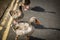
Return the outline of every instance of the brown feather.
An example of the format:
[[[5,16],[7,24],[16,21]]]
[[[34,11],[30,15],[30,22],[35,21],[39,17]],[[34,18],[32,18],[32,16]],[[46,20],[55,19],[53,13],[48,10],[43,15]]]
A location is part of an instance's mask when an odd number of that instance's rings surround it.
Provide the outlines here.
[[[35,18],[35,23],[38,25],[40,25],[40,21],[36,19]]]

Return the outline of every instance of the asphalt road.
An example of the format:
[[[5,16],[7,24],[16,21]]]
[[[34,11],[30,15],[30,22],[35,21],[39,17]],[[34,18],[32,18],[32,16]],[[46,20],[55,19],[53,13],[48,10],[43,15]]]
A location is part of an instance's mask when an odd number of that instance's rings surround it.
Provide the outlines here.
[[[21,20],[26,21],[28,21],[30,17],[36,16],[34,17],[38,18],[41,22],[41,25],[35,27],[35,31],[34,32],[31,36],[31,40],[60,40],[60,6],[59,2],[60,2],[59,0],[31,0],[31,5],[29,10],[27,11],[23,11],[24,13],[24,18]],[[11,28],[7,39],[8,40],[14,40],[15,36],[15,34],[12,30]],[[0,38],[1,38],[1,37],[0,36]]]

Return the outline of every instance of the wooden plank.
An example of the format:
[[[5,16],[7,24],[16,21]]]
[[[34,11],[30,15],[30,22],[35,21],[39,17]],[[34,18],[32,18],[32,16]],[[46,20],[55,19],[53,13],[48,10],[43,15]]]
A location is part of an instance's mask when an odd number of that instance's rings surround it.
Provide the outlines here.
[[[8,17],[9,12],[12,10],[15,0],[12,0],[11,5],[7,8],[1,21],[1,25],[5,25],[6,22]]]
[[[12,0],[0,0],[0,21],[3,16],[5,11],[10,4]]]
[[[6,26],[7,27],[3,34],[2,40],[6,40],[9,32],[10,26],[13,20],[13,18],[11,16]]]

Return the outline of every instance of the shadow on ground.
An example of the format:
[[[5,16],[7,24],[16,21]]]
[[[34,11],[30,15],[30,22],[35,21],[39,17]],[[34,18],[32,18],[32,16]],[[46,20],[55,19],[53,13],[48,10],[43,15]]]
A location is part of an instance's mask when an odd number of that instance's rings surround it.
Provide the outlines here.
[[[45,39],[33,37],[34,36],[30,36],[30,40],[45,40]]]
[[[47,28],[42,25],[31,24],[37,29],[48,29],[60,31],[60,29],[56,28]]]
[[[32,11],[41,12],[46,12],[56,14],[56,12],[50,11],[45,11],[45,9],[39,6],[36,6],[31,8]]]

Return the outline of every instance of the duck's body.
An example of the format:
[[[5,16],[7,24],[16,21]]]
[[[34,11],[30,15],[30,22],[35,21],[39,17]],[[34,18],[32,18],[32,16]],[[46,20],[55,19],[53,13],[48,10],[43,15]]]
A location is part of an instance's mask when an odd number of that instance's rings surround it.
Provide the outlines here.
[[[16,28],[15,32],[16,34],[22,36],[27,35],[33,31],[34,29],[34,27],[28,23],[26,23],[22,22],[24,23],[19,23],[19,25],[16,25],[17,30]]]
[[[16,28],[14,29],[13,29],[16,34],[16,36],[15,40],[17,40],[17,37],[20,36],[25,36],[25,37],[29,36],[33,33],[34,29],[34,27],[27,22],[21,22],[19,23],[14,26]]]
[[[22,36],[26,36],[26,37],[31,35],[32,34],[34,30],[34,26],[31,24],[32,22],[39,25],[40,24],[40,20],[39,22],[35,17],[34,17],[30,18],[31,19],[27,22],[23,22],[25,21],[22,22],[19,22],[19,23],[13,26],[15,27],[14,31],[16,34],[16,40],[17,40],[18,35]],[[27,37],[27,39],[28,39],[28,38]]]

